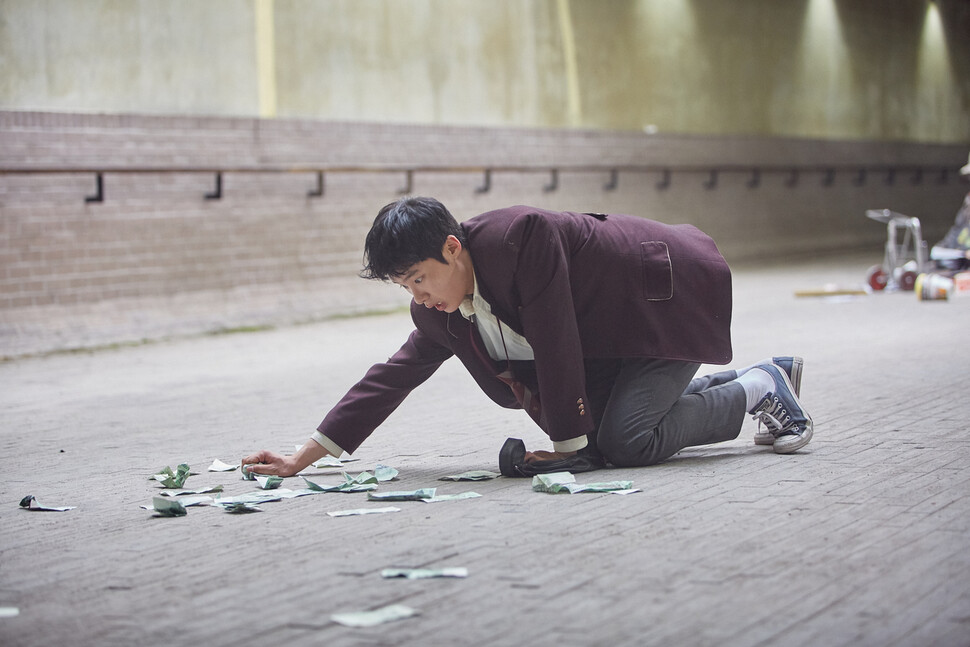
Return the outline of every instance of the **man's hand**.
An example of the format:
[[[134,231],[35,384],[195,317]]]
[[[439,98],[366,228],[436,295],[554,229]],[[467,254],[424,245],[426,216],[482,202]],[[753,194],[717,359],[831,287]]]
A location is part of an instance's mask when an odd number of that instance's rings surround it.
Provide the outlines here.
[[[552,452],[540,450],[533,452],[527,452],[524,459],[526,463],[533,463],[537,461],[556,460],[564,459],[572,456],[576,454],[576,452]]]
[[[286,456],[265,450],[263,450],[243,458],[241,462],[241,470],[248,470],[254,474],[267,475],[275,475],[285,477],[292,476],[302,469],[297,467],[293,460],[293,456]]]

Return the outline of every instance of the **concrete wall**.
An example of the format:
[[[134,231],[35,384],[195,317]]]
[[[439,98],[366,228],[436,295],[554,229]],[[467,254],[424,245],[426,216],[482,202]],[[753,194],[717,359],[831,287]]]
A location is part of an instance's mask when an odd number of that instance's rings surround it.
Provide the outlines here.
[[[399,289],[358,279],[364,235],[378,209],[406,188],[408,165],[465,169],[414,173],[410,193],[440,197],[460,220],[500,206],[521,203],[560,209],[629,213],[674,223],[692,222],[712,235],[731,263],[864,249],[875,258],[880,257],[886,229],[863,216],[866,209],[887,207],[923,219],[927,239],[936,242],[949,226],[968,186],[956,179],[967,149],[955,145],[772,138],[652,135],[614,131],[451,127],[281,120],[0,112],[0,356],[251,326],[285,324],[343,313],[403,306],[408,297]],[[213,172],[189,172],[194,168],[312,168],[393,166],[394,172],[332,172],[325,175],[324,196],[310,197],[318,179],[313,172],[225,173],[221,200],[204,199],[216,187]],[[651,165],[653,170],[621,170],[615,189],[606,189],[612,166]],[[495,171],[485,193],[483,167],[528,166],[532,171]],[[95,191],[95,171],[104,170],[104,202],[85,202]],[[727,168],[712,187],[710,169]],[[662,185],[664,165],[674,168],[667,186]],[[576,165],[598,165],[599,170],[567,170]],[[553,168],[563,168],[551,190]]]
[[[970,3],[961,0],[551,0],[89,0],[0,0],[0,110],[256,116],[450,125],[597,128],[699,134],[749,134],[822,138],[970,142]]]

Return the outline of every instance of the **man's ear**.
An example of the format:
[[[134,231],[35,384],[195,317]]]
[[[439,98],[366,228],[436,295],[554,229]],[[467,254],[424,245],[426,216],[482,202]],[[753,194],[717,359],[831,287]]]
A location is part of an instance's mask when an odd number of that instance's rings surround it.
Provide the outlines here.
[[[445,258],[455,258],[462,249],[462,243],[453,235],[448,235],[442,249],[442,256]]]

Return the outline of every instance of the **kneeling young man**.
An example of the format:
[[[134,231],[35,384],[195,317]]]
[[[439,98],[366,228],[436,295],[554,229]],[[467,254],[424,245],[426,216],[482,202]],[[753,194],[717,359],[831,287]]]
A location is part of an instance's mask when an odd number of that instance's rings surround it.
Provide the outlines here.
[[[773,445],[777,453],[792,453],[809,443],[813,433],[813,422],[798,400],[803,363],[799,357],[775,357],[746,368],[695,378],[699,365],[731,362],[731,272],[711,239],[692,225],[668,225],[633,216],[548,211],[521,205],[485,213],[459,224],[437,199],[404,198],[382,208],[366,238],[364,277],[398,283],[412,295],[411,313],[416,329],[393,357],[372,367],[329,413],[308,442],[295,455],[285,456],[264,450],[242,459],[253,473],[292,476],[323,456],[355,451],[413,389],[428,379],[445,360],[456,355],[486,394],[500,406],[524,409],[552,440],[552,450],[526,453],[522,473],[580,465],[647,466],[664,460],[686,447],[722,442],[738,437],[746,411],[765,425],[754,442]]]

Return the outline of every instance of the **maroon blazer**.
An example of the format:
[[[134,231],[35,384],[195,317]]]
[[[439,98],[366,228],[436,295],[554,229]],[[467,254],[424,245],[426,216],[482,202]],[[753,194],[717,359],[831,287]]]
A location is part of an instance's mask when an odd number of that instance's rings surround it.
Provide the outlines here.
[[[500,320],[527,338],[536,358],[522,379],[538,392],[542,403],[541,426],[552,440],[565,440],[589,433],[594,426],[586,410],[584,358],[628,357],[661,358],[723,365],[731,361],[731,280],[729,267],[710,238],[691,225],[668,225],[633,216],[550,212],[525,205],[484,213],[463,223],[480,293]],[[519,408],[508,386],[496,378],[497,365],[484,358],[476,328],[458,313],[445,313],[412,303],[411,314],[416,328],[402,347],[386,362],[374,365],[329,413],[317,430],[351,453],[418,386],[448,358],[456,355],[487,395],[502,407]]]

